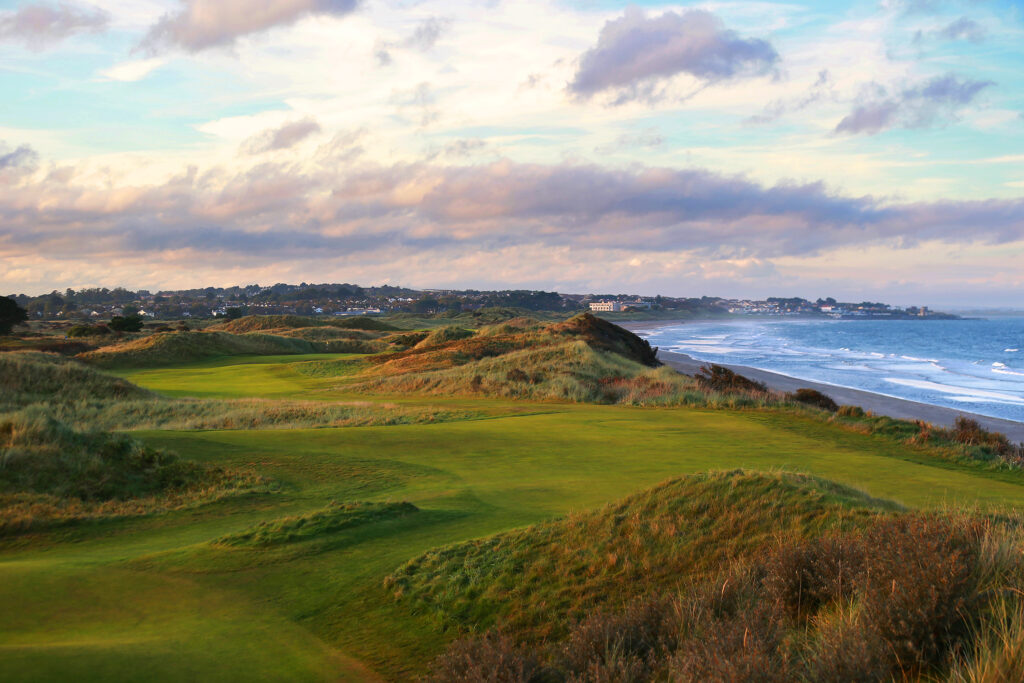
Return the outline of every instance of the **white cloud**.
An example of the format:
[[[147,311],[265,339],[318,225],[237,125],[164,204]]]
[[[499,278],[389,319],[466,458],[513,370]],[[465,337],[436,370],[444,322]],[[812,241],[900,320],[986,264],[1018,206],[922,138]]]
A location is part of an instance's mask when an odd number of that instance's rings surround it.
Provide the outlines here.
[[[168,62],[163,58],[150,58],[146,59],[122,62],[100,71],[99,75],[108,80],[124,82],[133,82],[141,80]]]

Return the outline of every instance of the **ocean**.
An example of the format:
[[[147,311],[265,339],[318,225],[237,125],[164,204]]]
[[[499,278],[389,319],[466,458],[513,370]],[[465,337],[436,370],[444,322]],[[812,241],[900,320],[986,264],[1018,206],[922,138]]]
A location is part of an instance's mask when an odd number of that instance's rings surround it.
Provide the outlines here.
[[[748,366],[807,380],[837,385],[1024,423],[1024,318],[1005,318],[946,320],[733,320],[722,322],[694,322],[636,331],[658,348],[687,354],[698,360]]]

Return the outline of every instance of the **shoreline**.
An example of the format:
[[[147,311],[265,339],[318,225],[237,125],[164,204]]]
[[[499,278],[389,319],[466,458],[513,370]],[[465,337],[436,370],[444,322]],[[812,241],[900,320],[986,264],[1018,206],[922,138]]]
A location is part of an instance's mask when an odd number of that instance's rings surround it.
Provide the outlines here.
[[[975,420],[986,430],[1004,434],[1014,443],[1024,443],[1024,423],[889,396],[868,391],[790,377],[782,374],[741,365],[717,363],[750,379],[763,383],[773,390],[789,393],[801,388],[815,389],[829,396],[839,404],[859,406],[866,411],[898,419],[919,420],[941,427],[951,427],[957,418],[962,416]],[[684,374],[692,375],[709,362],[697,360],[683,353],[658,350],[658,358],[667,365]],[[662,321],[631,321],[621,326],[634,332],[638,329],[661,327],[695,321],[666,320]]]

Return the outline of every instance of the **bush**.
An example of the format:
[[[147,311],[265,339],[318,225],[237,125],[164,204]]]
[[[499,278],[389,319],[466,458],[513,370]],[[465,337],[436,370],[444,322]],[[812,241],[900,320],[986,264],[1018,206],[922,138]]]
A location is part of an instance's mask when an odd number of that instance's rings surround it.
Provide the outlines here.
[[[515,382],[526,383],[531,381],[530,375],[518,368],[513,368],[507,372],[506,379],[511,382]]]
[[[107,326],[112,330],[120,332],[137,332],[142,330],[143,326],[143,321],[138,315],[131,315],[129,316],[113,316]]]
[[[499,634],[490,634],[484,637],[457,641],[450,646],[446,652],[435,660],[431,673],[426,677],[427,681],[439,683],[541,683],[544,671],[538,658],[515,644],[510,637]]]
[[[974,614],[980,597],[975,572],[980,544],[980,528],[971,524],[955,525],[937,518],[913,515],[882,521],[869,530],[866,539],[865,569],[858,583],[866,623],[886,644],[896,666],[905,671],[938,664],[949,650],[970,633],[970,615]]]
[[[862,418],[867,416],[867,413],[859,406],[843,405],[838,408],[837,414],[842,417],[857,418]]]
[[[964,416],[958,416],[955,421],[954,430],[954,439],[959,443],[966,445],[980,445],[984,443],[988,434],[984,431],[976,420],[968,418]]]
[[[733,392],[768,393],[767,385],[751,380],[729,369],[719,365],[702,366],[695,377],[699,385],[706,390],[726,393]]]
[[[812,615],[828,603],[849,598],[853,592],[855,580],[861,575],[864,565],[864,546],[860,538],[852,534],[833,534],[817,539],[804,539],[780,545],[765,558],[763,566],[765,575],[763,581],[766,596],[778,604],[793,617]]]
[[[787,398],[793,401],[817,407],[832,412],[838,411],[839,407],[833,399],[817,390],[808,388],[801,388],[792,393],[787,394]]]
[[[888,647],[876,633],[867,627],[859,611],[844,605],[816,618],[816,637],[810,648],[806,665],[807,673],[806,680],[818,683],[873,683],[892,679]]]
[[[578,624],[572,631],[562,646],[560,656],[560,668],[570,674],[570,680],[613,681],[646,680],[650,674],[652,660],[663,660],[674,644],[678,630],[675,606],[672,601],[660,596],[652,596],[636,600],[619,612],[598,612]]]
[[[0,418],[0,493],[28,492],[75,498],[86,501],[120,500],[151,495],[171,489],[182,488],[197,480],[204,470],[199,465],[181,461],[173,453],[151,449],[123,435],[77,432],[49,417],[29,418],[15,414]]]
[[[101,325],[94,326],[90,325],[75,325],[68,329],[66,335],[69,338],[95,337],[108,335],[112,331],[107,326]]]

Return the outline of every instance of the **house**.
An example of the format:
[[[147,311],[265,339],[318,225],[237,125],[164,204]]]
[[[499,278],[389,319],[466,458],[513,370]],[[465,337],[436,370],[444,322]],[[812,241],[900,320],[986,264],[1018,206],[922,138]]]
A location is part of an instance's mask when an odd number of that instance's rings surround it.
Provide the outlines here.
[[[629,309],[651,309],[652,303],[638,299],[634,301],[608,301],[592,302],[588,305],[591,311],[604,312],[614,312],[623,311]]]
[[[591,311],[602,312],[617,312],[623,310],[623,305],[617,301],[601,301],[599,302],[592,302],[588,305]]]

